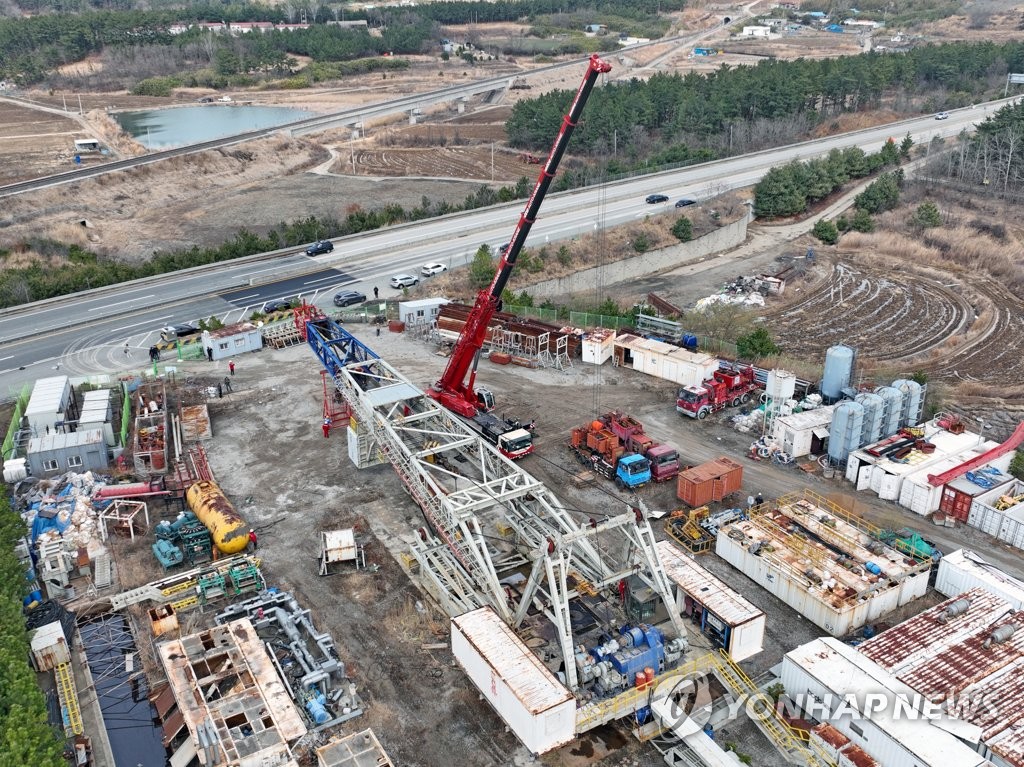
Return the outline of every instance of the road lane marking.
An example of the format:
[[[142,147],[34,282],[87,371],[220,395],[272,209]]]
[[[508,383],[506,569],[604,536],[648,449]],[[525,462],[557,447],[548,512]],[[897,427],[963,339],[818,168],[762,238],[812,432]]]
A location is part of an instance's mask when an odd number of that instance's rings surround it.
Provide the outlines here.
[[[125,299],[123,300],[127,302],[145,299],[154,298],[156,294],[148,294],[148,295]],[[96,307],[86,310],[90,312],[110,309],[108,305],[103,305],[103,306]]]

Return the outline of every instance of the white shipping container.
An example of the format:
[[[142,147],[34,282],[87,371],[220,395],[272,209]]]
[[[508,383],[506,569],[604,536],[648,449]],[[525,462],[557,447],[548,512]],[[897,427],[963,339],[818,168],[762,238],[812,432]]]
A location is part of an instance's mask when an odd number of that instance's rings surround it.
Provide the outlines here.
[[[1024,515],[1024,505],[1018,505],[1002,515],[1002,523],[997,537],[1001,540],[1016,548],[1024,548],[1024,521],[1021,520]]]
[[[732,659],[738,662],[751,657],[762,651],[767,618],[762,611],[675,546],[670,541],[660,541],[656,546],[668,579],[678,588],[676,608],[682,613],[684,606],[683,594],[698,603],[728,627],[728,637],[725,649]]]
[[[940,593],[948,597],[954,597],[978,587],[1001,598],[1018,610],[1024,608],[1024,582],[1006,574],[974,552],[961,549],[945,555],[939,563],[935,589]]]
[[[451,636],[453,655],[479,690],[514,733],[533,754],[543,754],[575,739],[576,704],[573,696],[489,606],[453,618]]]

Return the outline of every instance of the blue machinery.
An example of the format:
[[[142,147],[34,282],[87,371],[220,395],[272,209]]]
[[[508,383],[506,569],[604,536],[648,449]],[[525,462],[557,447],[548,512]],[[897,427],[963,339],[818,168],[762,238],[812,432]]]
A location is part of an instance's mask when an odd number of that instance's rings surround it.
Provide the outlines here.
[[[426,520],[410,547],[423,586],[452,617],[488,605],[515,630],[521,628],[528,615],[542,614],[554,627],[553,664],[564,669],[566,686],[573,691],[594,680],[579,677],[570,602],[581,594],[611,591],[622,581],[636,575],[664,607],[674,628],[673,651],[681,655],[687,631],[674,606],[671,589],[655,547],[654,535],[644,505],[603,516],[602,520],[579,519],[537,479],[513,463],[457,416],[440,406],[335,321],[319,318],[306,323],[307,342],[352,410],[352,419],[346,432],[349,458],[359,469],[390,461]],[[505,580],[513,575],[520,579],[513,587]],[[482,520],[493,526],[485,534]]]

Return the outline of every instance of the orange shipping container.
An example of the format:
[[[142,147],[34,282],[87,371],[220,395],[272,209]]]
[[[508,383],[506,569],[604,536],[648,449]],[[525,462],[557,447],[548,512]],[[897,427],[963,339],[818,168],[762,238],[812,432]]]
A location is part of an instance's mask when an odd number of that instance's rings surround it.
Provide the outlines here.
[[[721,457],[682,472],[678,475],[677,486],[677,497],[692,507],[697,508],[713,501],[721,501],[727,496],[739,490],[742,484],[742,465],[731,459],[724,457]]]

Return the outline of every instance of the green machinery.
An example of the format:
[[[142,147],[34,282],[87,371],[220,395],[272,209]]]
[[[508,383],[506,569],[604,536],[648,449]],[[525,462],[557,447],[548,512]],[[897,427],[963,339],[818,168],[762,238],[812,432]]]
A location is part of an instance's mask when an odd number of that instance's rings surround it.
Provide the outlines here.
[[[152,547],[154,554],[165,570],[183,563],[193,565],[212,560],[212,539],[209,531],[190,510],[180,514],[174,522],[161,521],[154,530],[157,541]]]

